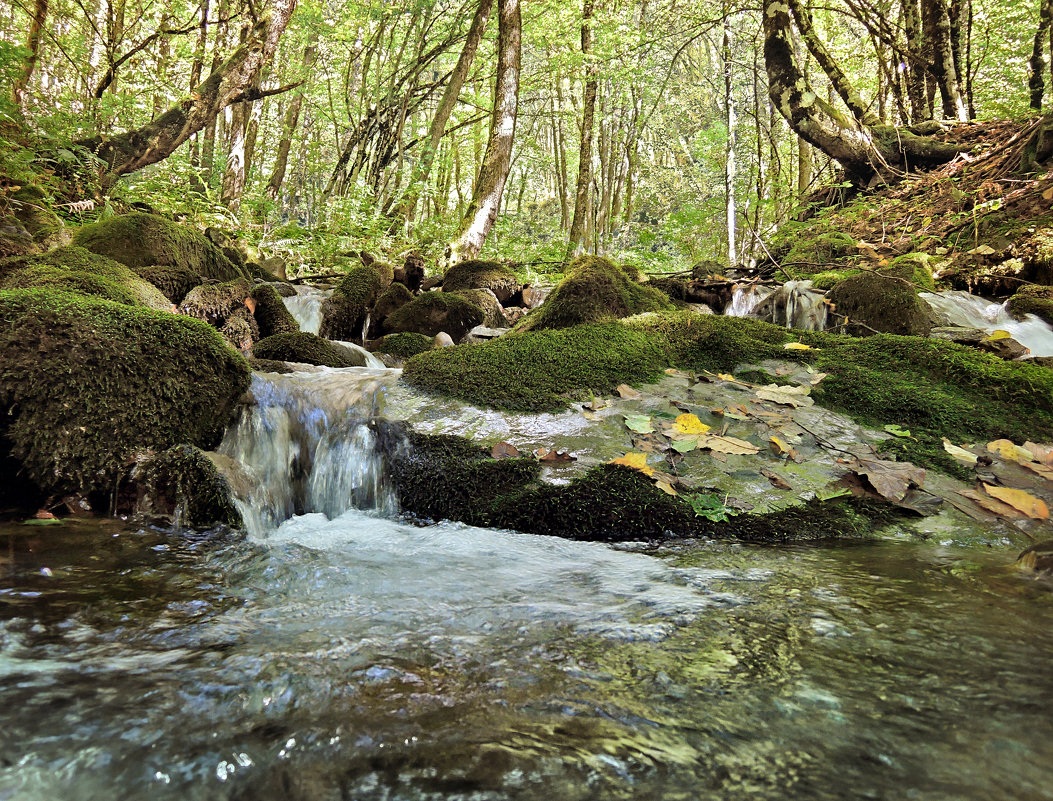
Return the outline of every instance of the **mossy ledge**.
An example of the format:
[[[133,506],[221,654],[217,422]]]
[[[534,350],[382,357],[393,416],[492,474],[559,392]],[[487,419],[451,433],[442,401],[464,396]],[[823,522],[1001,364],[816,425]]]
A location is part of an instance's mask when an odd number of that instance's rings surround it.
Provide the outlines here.
[[[179,525],[208,528],[220,523],[232,527],[242,527],[243,521],[233,502],[233,494],[228,483],[205,453],[194,446],[181,444],[150,457],[137,467],[134,475],[140,494],[137,506],[138,512],[151,516],[160,515],[170,518]]]
[[[784,542],[870,536],[874,525],[894,520],[900,514],[888,504],[851,498],[817,501],[767,514],[739,516],[719,523],[697,516],[686,501],[665,494],[640,472],[618,465],[599,465],[565,486],[539,482],[540,465],[530,458],[495,460],[468,440],[456,436],[409,433],[409,448],[401,448],[391,459],[391,473],[403,510],[420,518],[455,520],[475,525],[576,539],[603,541],[661,540],[670,537],[715,537],[770,542]]]
[[[313,334],[305,332],[297,332],[272,335],[262,339],[253,346],[253,355],[256,359],[268,361],[295,362],[336,368],[361,367],[365,365],[365,357],[360,353]]]
[[[198,320],[51,289],[0,290],[0,350],[6,355],[0,367],[0,406],[14,457],[20,462],[22,474],[47,491],[111,492],[117,479],[125,472],[134,453],[145,449],[162,450],[183,442],[206,447],[215,443],[249,382],[250,371],[247,362],[227,345],[215,330]]]
[[[497,409],[554,412],[591,393],[610,393],[618,383],[641,384],[657,379],[665,367],[725,373],[740,364],[770,359],[809,362],[828,375],[812,392],[817,402],[875,428],[892,422],[929,437],[948,437],[957,442],[1006,437],[1017,440],[1053,437],[1053,370],[1025,363],[1008,362],[970,348],[939,340],[882,334],[861,339],[833,334],[792,331],[750,319],[673,312],[643,315],[616,322],[508,335],[490,342],[435,350],[412,357],[405,366],[404,379],[414,386]],[[785,350],[788,341],[809,344],[814,350]],[[932,464],[919,449],[919,464]]]

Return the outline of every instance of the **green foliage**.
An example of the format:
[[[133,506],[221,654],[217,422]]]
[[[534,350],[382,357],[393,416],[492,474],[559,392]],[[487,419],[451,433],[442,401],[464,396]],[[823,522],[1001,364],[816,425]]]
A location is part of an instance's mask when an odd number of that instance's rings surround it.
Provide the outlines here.
[[[25,474],[48,491],[110,491],[134,452],[145,448],[164,449],[180,443],[212,445],[231,415],[237,400],[248,387],[249,366],[208,324],[188,318],[53,289],[0,290],[0,350],[6,355],[0,365],[0,408],[5,409],[6,433]]]
[[[364,358],[361,353],[349,349],[310,333],[298,331],[294,333],[275,334],[262,339],[253,346],[253,355],[256,359],[296,362],[339,368],[364,366]]]
[[[738,510],[726,505],[726,499],[717,494],[707,493],[693,493],[685,495],[686,500],[696,515],[712,522],[726,522],[732,517],[738,514]]]

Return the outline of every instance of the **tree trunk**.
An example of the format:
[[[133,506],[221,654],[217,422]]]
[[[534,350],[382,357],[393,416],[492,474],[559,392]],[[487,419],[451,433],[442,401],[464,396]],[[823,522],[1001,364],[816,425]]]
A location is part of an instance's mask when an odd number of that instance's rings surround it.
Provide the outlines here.
[[[922,21],[927,43],[931,46],[932,58],[931,70],[935,77],[941,94],[943,113],[946,118],[961,121],[968,121],[968,112],[963,95],[955,58],[949,11],[944,0],[922,0]]]
[[[102,137],[80,142],[94,151],[106,166],[112,179],[166,159],[192,135],[214,120],[220,111],[232,103],[241,100],[264,64],[270,60],[299,0],[275,0],[273,7],[264,10],[244,43],[182,102],[172,107],[157,119],[138,129],[110,138]]]
[[[727,235],[727,255],[729,267],[735,267],[737,263],[736,228],[737,215],[736,210],[735,184],[737,169],[735,146],[736,142],[735,136],[737,123],[732,70],[732,43],[731,18],[725,14],[723,22],[722,57],[724,77],[725,121],[727,130],[725,146],[725,167],[724,174],[726,231]]]
[[[932,118],[932,108],[928,101],[927,76],[921,66],[925,61],[926,42],[922,27],[919,0],[903,0],[902,9],[907,52],[915,57],[904,59],[905,77],[907,92],[911,105],[911,121],[915,124]]]
[[[39,57],[42,32],[48,11],[48,0],[36,0],[29,30],[26,41],[27,54],[21,70],[15,79],[12,87],[11,96],[13,102],[18,108],[22,108],[25,100],[25,94]]]
[[[589,63],[587,69],[583,101],[578,170],[574,210],[569,234],[567,251],[565,261],[580,253],[584,245],[587,216],[588,197],[592,164],[592,147],[597,89],[597,71],[594,64]],[[593,0],[584,0],[581,33],[581,51],[587,61],[591,48],[591,20],[593,12]]]
[[[1041,111],[1042,107],[1045,88],[1045,67],[1044,52],[1045,42],[1049,35],[1050,25],[1053,18],[1053,0],[1040,0],[1039,23],[1034,37],[1032,54],[1028,62],[1029,74],[1028,84],[1030,97],[1030,107],[1036,111]]]
[[[874,176],[895,177],[900,170],[943,164],[959,152],[959,147],[886,126],[871,126],[847,118],[818,96],[809,86],[794,57],[788,6],[778,0],[764,0],[763,19],[765,39],[764,51],[771,101],[796,133],[840,163],[849,179],[858,186],[866,186]]]
[[[498,212],[503,189],[508,175],[517,117],[522,47],[522,27],[519,0],[498,0],[499,30],[497,70],[494,103],[489,139],[467,211],[462,221],[458,236],[450,243],[448,261],[450,265],[475,257],[480,251]]]
[[[421,151],[405,192],[392,212],[392,217],[398,217],[408,222],[412,219],[422,187],[427,181],[448,122],[456,105],[487,25],[494,0],[479,0],[465,43],[430,125],[427,141]]]
[[[265,190],[266,195],[271,201],[276,200],[282,186],[287,168],[289,154],[291,150],[292,138],[298,125],[305,91],[305,87],[301,87],[292,99],[288,108],[284,122],[282,137],[279,143],[275,161],[275,166]],[[305,81],[313,66],[317,55],[317,48],[313,41],[305,47],[302,66],[302,76]]]

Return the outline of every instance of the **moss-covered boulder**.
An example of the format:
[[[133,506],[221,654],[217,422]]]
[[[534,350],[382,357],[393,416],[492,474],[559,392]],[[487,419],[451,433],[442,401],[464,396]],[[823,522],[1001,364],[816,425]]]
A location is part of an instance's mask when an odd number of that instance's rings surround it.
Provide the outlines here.
[[[170,310],[171,304],[159,289],[124,265],[109,258],[75,246],[69,246],[56,249],[45,254],[11,258],[4,261],[0,268],[0,289],[52,288],[84,294],[128,305],[138,305],[160,310]]]
[[[53,289],[0,290],[0,407],[5,435],[12,443],[12,454],[21,464],[21,471],[48,492],[111,492],[116,479],[126,471],[131,454],[144,449],[162,450],[180,443],[208,446],[218,438],[249,381],[249,367],[245,360],[228,346],[214,329],[198,320]]]
[[[253,288],[250,296],[255,304],[254,316],[259,328],[260,336],[265,338],[273,335],[299,332],[299,326],[296,320],[288,310],[282,298],[271,284],[262,284]]]
[[[405,256],[403,264],[395,269],[393,280],[402,283],[413,293],[420,292],[425,279],[425,262],[423,256],[417,252],[411,252]]]
[[[832,315],[836,326],[849,333],[857,335],[884,333],[919,336],[927,336],[933,325],[933,315],[929,306],[918,297],[916,290],[910,281],[896,276],[885,276],[871,272],[865,272],[842,280],[829,292],[828,299],[833,305]]]
[[[481,324],[484,318],[483,310],[473,302],[457,295],[444,292],[429,292],[418,296],[391,314],[385,321],[385,329],[390,332],[414,332],[431,336],[444,332],[457,341],[475,326]]]
[[[371,312],[370,338],[375,338],[384,334],[386,330],[385,325],[386,319],[397,310],[411,301],[414,296],[406,286],[396,280],[378,298]]]
[[[383,288],[383,280],[378,271],[371,266],[359,265],[351,269],[338,285],[331,296],[322,304],[322,319],[319,333],[323,337],[337,340],[361,342],[364,334],[363,328],[367,317]]]
[[[261,337],[260,330],[253,314],[246,306],[241,306],[232,312],[218,329],[222,337],[235,349],[244,354],[250,353],[253,346]]]
[[[487,289],[494,293],[500,303],[505,304],[522,290],[522,283],[507,265],[498,262],[475,260],[469,260],[453,265],[445,274],[443,281],[443,292],[460,292],[464,290]]]
[[[1009,299],[1008,310],[1015,315],[1034,314],[1053,326],[1053,286],[1031,285],[1024,285]]]
[[[153,214],[137,212],[114,217],[107,220],[82,227],[74,236],[73,243],[87,249],[110,257],[134,269],[155,265],[183,266],[207,278],[220,281],[228,281],[245,276],[244,271],[228,259],[213,243],[197,230]]]
[[[508,321],[504,313],[504,309],[495,294],[489,289],[458,290],[455,294],[468,300],[480,307],[484,315],[482,325],[492,328],[504,328],[508,326]]]
[[[188,293],[179,307],[179,313],[203,320],[216,327],[221,327],[236,310],[245,307],[245,303],[252,293],[252,286],[245,278],[227,282],[201,284]]]
[[[178,306],[192,289],[202,284],[204,280],[199,274],[187,267],[179,265],[149,265],[134,270],[138,275],[158,288],[171,303]]]
[[[256,359],[295,362],[338,368],[365,366],[365,356],[358,352],[329,341],[316,335],[304,332],[297,332],[270,336],[257,342],[253,348],[253,355]]]
[[[566,278],[557,286],[542,305],[524,318],[516,328],[521,331],[566,328],[570,326],[612,320],[650,311],[672,310],[674,306],[668,296],[658,290],[635,281],[624,268],[604,258],[593,256],[580,256],[569,265]]]
[[[233,495],[229,484],[206,454],[194,446],[181,444],[148,457],[137,465],[133,475],[138,491],[137,512],[150,516],[164,516],[180,527],[208,528],[221,523],[235,528],[243,525],[242,518],[233,501]]]
[[[53,211],[46,194],[39,186],[28,185],[20,188],[10,196],[10,204],[15,216],[35,243],[45,250],[67,244],[71,236],[64,223]]]
[[[374,352],[388,354],[399,359],[408,359],[414,355],[433,349],[433,338],[426,335],[413,332],[403,332],[386,335],[371,345]]]

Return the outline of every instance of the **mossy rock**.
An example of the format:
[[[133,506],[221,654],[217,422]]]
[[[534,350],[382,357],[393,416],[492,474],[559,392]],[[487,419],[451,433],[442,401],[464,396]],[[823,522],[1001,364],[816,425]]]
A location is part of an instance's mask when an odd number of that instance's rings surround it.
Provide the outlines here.
[[[400,359],[408,359],[414,355],[433,349],[433,338],[426,335],[413,332],[401,332],[387,335],[378,340],[371,346],[375,352],[389,354]]]
[[[888,267],[880,270],[882,274],[901,278],[910,282],[918,291],[929,292],[935,292],[936,288],[931,263],[933,259],[929,254],[917,252],[905,254],[892,259]]]
[[[18,256],[24,256],[38,253],[42,250],[41,246],[34,242],[32,237],[17,218],[11,215],[0,217],[0,259]]]
[[[385,329],[393,333],[404,332],[413,332],[433,336],[444,330],[455,341],[462,338],[469,330],[482,323],[484,316],[483,310],[473,302],[457,295],[444,292],[429,292],[418,296],[394,312],[385,320]]]
[[[508,326],[508,322],[505,316],[503,308],[495,294],[489,289],[458,290],[455,294],[477,305],[483,312],[483,318],[482,325],[492,328],[504,328]],[[445,288],[444,293],[449,292]]]
[[[841,282],[852,276],[860,274],[859,270],[844,269],[846,270],[828,270],[814,274],[811,278],[813,288],[820,291],[828,291]]]
[[[869,272],[865,272],[842,280],[830,292],[828,297],[833,306],[833,315],[842,329],[857,335],[868,335],[876,332],[926,337],[933,326],[933,315],[929,306],[917,296],[917,292],[908,280]]]
[[[556,287],[543,304],[525,317],[516,328],[521,331],[565,328],[576,325],[612,320],[651,311],[672,310],[674,306],[671,300],[661,291],[632,280],[625,269],[604,258],[593,256],[580,256],[569,265],[566,278]]]
[[[395,269],[394,280],[401,283],[407,287],[410,291],[415,293],[420,291],[425,278],[425,260],[419,252],[411,252],[405,256],[403,265]]]
[[[158,288],[171,303],[178,306],[192,289],[202,284],[204,279],[196,272],[186,267],[177,265],[149,265],[134,270],[138,275]]]
[[[390,286],[394,279],[395,273],[395,267],[388,262],[378,260],[369,265],[380,275],[382,289]]]
[[[155,265],[183,266],[207,278],[219,281],[228,281],[245,276],[244,271],[230,261],[216,246],[197,230],[153,214],[137,212],[114,217],[104,221],[84,226],[74,236],[73,243],[112,258],[134,269]]]
[[[284,361],[269,359],[261,359],[250,356],[246,358],[254,371],[284,374],[294,373],[297,369]]]
[[[267,337],[279,334],[295,333],[300,330],[297,321],[289,311],[281,297],[273,286],[269,284],[262,284],[252,288],[251,297],[255,302],[255,319],[259,327],[260,337]]]
[[[222,326],[233,313],[240,308],[244,308],[246,299],[250,297],[252,290],[251,284],[245,279],[237,279],[229,282],[203,284],[190,291],[179,306],[179,313],[203,320],[216,327]]]
[[[11,195],[11,205],[15,215],[35,243],[47,250],[68,243],[71,236],[64,223],[53,211],[46,195],[42,189],[33,185],[26,185]]]
[[[247,362],[228,346],[214,329],[198,320],[58,290],[37,288],[0,291],[0,349],[5,355],[0,367],[0,404],[14,455],[21,463],[23,473],[49,492],[110,492],[134,452],[145,449],[162,450],[180,443],[214,445],[250,380]]]
[[[128,305],[140,305],[159,310],[170,311],[171,304],[157,288],[121,263],[76,246],[67,246],[40,255],[9,258],[0,267],[0,289],[50,288],[80,293]]]
[[[371,266],[359,265],[352,268],[338,285],[331,296],[322,304],[321,336],[330,339],[361,342],[364,333],[363,328],[367,316],[382,291],[383,281],[378,271]]]
[[[257,359],[305,363],[336,368],[357,367],[365,366],[365,357],[360,353],[313,334],[304,332],[296,332],[270,336],[257,342],[253,348],[253,356]]]
[[[1053,286],[1029,285],[1023,285],[1009,300],[1007,309],[1013,314],[1019,316],[1026,314],[1036,315],[1047,323],[1053,326]]]
[[[849,266],[858,256],[858,248],[854,239],[844,232],[830,229],[830,222],[819,219],[812,219],[805,222],[791,222],[781,227],[776,240],[771,247],[772,254],[780,265],[785,265],[790,274],[798,278],[805,277],[818,273]]]
[[[218,329],[221,335],[234,349],[245,354],[249,353],[254,345],[261,337],[259,328],[255,318],[248,308],[243,305],[232,312]]]
[[[242,518],[233,501],[233,495],[229,484],[206,454],[192,445],[180,444],[148,458],[137,467],[134,476],[139,488],[138,512],[152,516],[159,515],[172,519],[177,525],[195,528],[210,528],[219,524],[235,527],[243,526]]]
[[[501,304],[507,303],[512,297],[522,290],[522,283],[507,265],[498,262],[475,260],[469,260],[453,265],[445,274],[443,280],[443,292],[460,292],[464,290],[485,289],[492,291]]]
[[[397,310],[411,301],[414,296],[406,286],[396,280],[378,298],[371,312],[371,322],[370,337],[374,338],[382,334],[386,329],[384,324],[386,319]]]
[[[519,411],[554,411],[566,408],[569,400],[587,397],[589,392],[610,393],[621,383],[641,383],[656,380],[667,365],[667,352],[654,338],[617,323],[608,323],[566,329],[509,334],[485,343],[454,346],[421,353],[410,359],[404,367],[403,379],[410,384],[429,391],[436,391],[483,406]]]

